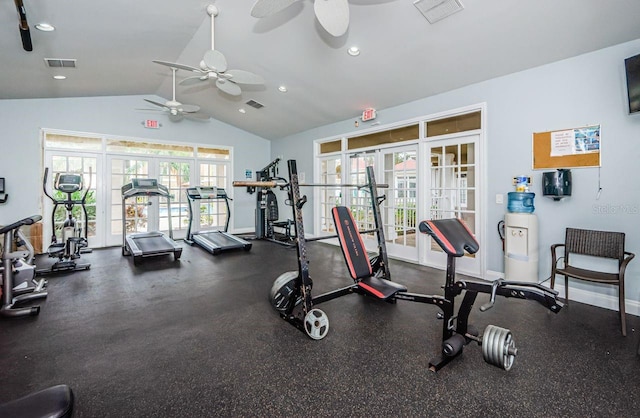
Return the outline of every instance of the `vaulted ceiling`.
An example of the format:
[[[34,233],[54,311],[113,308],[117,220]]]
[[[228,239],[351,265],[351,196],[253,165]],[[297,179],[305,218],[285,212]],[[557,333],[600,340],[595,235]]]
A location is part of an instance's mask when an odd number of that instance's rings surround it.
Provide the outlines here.
[[[244,85],[240,96],[232,96],[215,87],[211,81],[188,85],[177,85],[176,100],[197,106],[215,118],[270,140],[308,129],[357,116],[367,107],[383,109],[464,86],[640,38],[640,0],[597,1],[593,0],[460,0],[465,9],[435,23],[429,23],[411,0],[349,0],[350,24],[346,34],[336,37],[326,32],[315,17],[313,0],[300,0],[279,12],[261,19],[250,16],[254,0],[114,0],[99,2],[63,0],[23,0],[34,50],[24,51],[18,28],[19,17],[14,3],[8,0],[0,3],[0,99],[15,99],[131,95],[159,96],[168,101],[172,95],[171,69],[151,62],[155,59],[197,67],[211,45],[211,21],[205,9],[212,3],[220,10],[215,20],[215,48],[225,55],[229,68],[246,70],[264,77],[264,85]],[[75,59],[76,68],[49,68],[44,58]],[[42,21],[56,26],[53,32],[40,32],[33,27]],[[181,69],[177,71],[177,81],[196,74]],[[362,51],[355,58],[346,52],[353,45]],[[265,106],[259,109],[246,105],[250,99]],[[141,100],[139,109],[154,108]],[[66,75],[66,80],[54,80],[53,75]],[[289,90],[284,94],[277,89],[283,84]],[[130,112],[153,113],[132,108]],[[436,5],[440,0],[422,0]]]

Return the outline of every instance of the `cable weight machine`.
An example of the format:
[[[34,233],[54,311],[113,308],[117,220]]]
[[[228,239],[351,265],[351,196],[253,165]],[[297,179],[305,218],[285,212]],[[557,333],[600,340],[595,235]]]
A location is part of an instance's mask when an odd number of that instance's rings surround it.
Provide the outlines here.
[[[263,186],[262,183],[266,182],[281,181],[286,181],[284,178],[278,177],[278,165],[281,158],[276,158],[263,168],[256,172],[256,180],[252,183],[259,185],[247,186],[247,192],[251,194],[256,193],[255,226],[255,235],[254,239],[262,239],[288,246],[293,246],[295,238],[292,232],[293,225],[293,221],[289,219],[283,220],[278,220],[279,216],[279,211],[277,198],[275,193],[268,187]],[[283,228],[284,234],[277,234],[274,228]],[[281,189],[285,189],[284,185]]]

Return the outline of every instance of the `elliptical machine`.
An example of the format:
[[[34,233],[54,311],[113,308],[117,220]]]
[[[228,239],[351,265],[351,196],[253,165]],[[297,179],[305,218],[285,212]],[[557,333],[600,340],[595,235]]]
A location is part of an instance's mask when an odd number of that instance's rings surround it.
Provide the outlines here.
[[[0,229],[0,235],[4,234],[4,247],[2,255],[2,299],[0,311],[0,315],[12,317],[31,316],[39,315],[40,306],[24,307],[17,307],[16,305],[39,298],[44,298],[48,295],[44,288],[46,284],[43,278],[38,281],[34,280],[33,267],[25,261],[33,257],[33,248],[19,230],[22,225],[31,225],[41,220],[41,215],[34,215],[11,224]],[[26,286],[15,286],[14,279],[16,274],[23,275],[31,275],[30,279],[35,283],[32,287],[26,280]],[[17,238],[26,246],[27,250],[12,252],[12,247]]]
[[[89,172],[90,181],[81,199],[73,199],[72,194],[84,190],[84,180],[82,174],[74,173],[57,173],[54,180],[54,189],[67,195],[65,199],[55,199],[47,190],[48,168],[45,168],[43,183],[43,190],[45,194],[54,204],[51,217],[52,232],[51,243],[47,250],[49,258],[59,258],[50,268],[36,270],[36,274],[49,274],[70,271],[86,270],[90,268],[90,263],[78,264],[76,261],[82,253],[89,253],[93,251],[87,247],[88,217],[86,207],[86,199],[91,186],[91,171]],[[63,224],[61,238],[57,237],[55,229],[55,217],[56,211],[62,204],[66,210],[66,218]],[[73,209],[75,205],[81,205],[84,216],[84,227],[74,218]]]

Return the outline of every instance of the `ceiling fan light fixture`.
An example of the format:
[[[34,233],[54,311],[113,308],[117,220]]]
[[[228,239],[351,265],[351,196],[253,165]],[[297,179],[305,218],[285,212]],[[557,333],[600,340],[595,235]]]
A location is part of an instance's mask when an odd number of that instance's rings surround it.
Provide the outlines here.
[[[353,57],[360,55],[360,50],[358,47],[354,46],[348,48],[347,53],[351,56],[355,56]]]
[[[48,32],[54,31],[55,29],[55,27],[48,23],[42,22],[35,25],[35,28],[41,31]]]

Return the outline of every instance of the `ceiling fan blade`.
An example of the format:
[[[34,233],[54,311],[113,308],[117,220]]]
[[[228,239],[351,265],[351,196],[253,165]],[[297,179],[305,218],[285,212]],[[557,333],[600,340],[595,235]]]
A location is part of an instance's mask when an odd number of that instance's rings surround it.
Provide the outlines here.
[[[185,113],[183,116],[188,119],[202,121],[207,121],[211,119],[211,116],[208,115],[203,113]]]
[[[147,102],[154,105],[161,107],[165,109],[169,109],[165,104],[154,101],[147,99],[143,99]]]
[[[203,60],[207,67],[217,72],[225,72],[227,69],[227,62],[225,56],[220,52],[216,50],[208,50],[205,54]]]
[[[265,80],[260,76],[256,74],[247,71],[241,70],[230,70],[225,73],[226,76],[230,75],[233,82],[243,84],[259,85],[264,84]]]
[[[32,51],[33,47],[26,15],[26,10],[23,4],[23,0],[14,0],[20,20],[18,25],[20,32],[23,48],[26,51]]]
[[[180,81],[178,84],[187,86],[191,85],[194,85],[206,80],[209,78],[205,75],[201,76],[194,76],[186,78]]]
[[[314,8],[316,17],[325,30],[334,37],[339,37],[346,33],[349,25],[349,7],[348,0],[314,0]]]
[[[200,107],[196,105],[182,104],[181,104],[178,109],[179,109],[179,112],[192,113],[198,112],[200,109]]]
[[[258,18],[265,17],[276,13],[288,7],[298,0],[257,0],[253,6],[251,10],[251,16]]]
[[[153,60],[154,64],[155,63],[173,68],[200,73],[203,71],[198,68],[193,67],[186,65],[181,64],[157,60]]]
[[[237,96],[241,95],[241,88],[236,84],[232,82],[221,79],[216,80],[216,86],[221,90],[226,93],[233,96]]]

